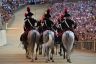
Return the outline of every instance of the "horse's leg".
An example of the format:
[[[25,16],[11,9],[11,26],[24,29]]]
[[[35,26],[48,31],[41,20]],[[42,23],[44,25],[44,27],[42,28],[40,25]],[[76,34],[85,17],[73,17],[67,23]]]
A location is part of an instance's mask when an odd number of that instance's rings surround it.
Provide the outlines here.
[[[63,58],[64,60],[66,55],[66,53],[65,55],[66,51],[66,50],[64,46],[62,46],[63,50],[63,55],[64,53]]]
[[[65,53],[66,51],[65,47],[64,47],[62,42],[61,41],[60,45],[63,50],[63,55],[64,53],[63,58],[64,60],[66,55]],[[61,49],[61,51],[62,51],[62,50]],[[61,55],[62,55],[62,54],[61,53]]]
[[[57,50],[58,44],[54,45],[56,46],[56,56],[57,54]]]
[[[39,45],[39,55],[43,54],[42,53],[42,45]]]
[[[73,47],[74,41],[74,37],[71,41],[71,42],[68,49],[68,54],[69,58],[66,60],[70,63],[72,63],[70,58]]]
[[[30,59],[28,55],[30,54],[28,53],[27,49],[25,49],[26,53],[26,58]]]
[[[28,44],[24,44],[24,48],[26,52],[26,58],[31,59],[29,56],[29,52],[27,48],[28,48]],[[26,41],[26,43],[27,43],[27,42]]]
[[[45,44],[42,44],[42,49],[44,57],[46,56],[46,49]]]
[[[72,43],[68,46],[67,44],[67,50],[66,54],[67,62],[71,63],[71,58],[70,60],[71,52],[71,51],[73,47],[73,43]]]
[[[54,40],[55,44],[54,44],[56,48],[56,56],[57,54],[57,49],[58,45],[57,42],[58,44],[57,37],[55,34],[55,39]]]
[[[71,52],[71,50],[67,51],[66,54],[67,62],[72,63],[70,58]]]
[[[51,51],[52,56],[50,56],[50,58],[52,61],[53,63],[54,61],[53,55],[54,53],[54,48],[52,48]]]
[[[28,57],[28,53],[27,48],[28,45],[25,45],[24,43],[24,48],[26,52],[26,58],[30,59]]]
[[[59,53],[61,57],[62,55],[62,44],[60,42],[60,52]]]
[[[36,53],[35,61],[36,59],[37,61],[37,54],[39,46],[39,44],[37,44]]]
[[[49,60],[50,62],[49,57],[50,59],[49,54],[49,48],[47,47],[45,48],[46,58],[46,62],[47,64]]]
[[[34,60],[33,57],[34,51],[35,43],[32,43],[32,46],[29,48],[31,48],[31,52],[32,56],[31,54],[32,58],[31,62],[35,61]]]
[[[26,50],[26,57],[29,59],[31,59],[30,52],[30,47],[29,44]]]

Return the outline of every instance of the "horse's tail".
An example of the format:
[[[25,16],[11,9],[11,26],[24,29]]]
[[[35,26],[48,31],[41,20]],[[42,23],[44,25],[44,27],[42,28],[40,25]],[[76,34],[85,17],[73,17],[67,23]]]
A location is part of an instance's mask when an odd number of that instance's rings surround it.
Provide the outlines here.
[[[52,36],[49,32],[48,37],[48,43],[52,42]]]
[[[36,33],[34,33],[33,36],[32,40],[33,40],[34,43],[36,40]]]
[[[66,33],[66,37],[67,41],[69,41],[70,35],[69,33]]]
[[[53,46],[54,44],[54,36],[53,32],[48,32],[48,39],[47,43],[49,46]]]

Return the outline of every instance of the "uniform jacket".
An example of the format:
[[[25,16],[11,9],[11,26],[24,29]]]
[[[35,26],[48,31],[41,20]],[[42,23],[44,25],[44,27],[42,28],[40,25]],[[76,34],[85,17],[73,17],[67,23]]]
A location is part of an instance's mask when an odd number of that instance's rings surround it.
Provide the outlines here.
[[[70,19],[66,19],[66,21],[65,18],[61,24],[61,26],[64,31],[68,30],[72,30],[72,32],[74,28],[75,29],[77,25],[74,21]],[[69,28],[66,24],[67,23],[69,25]],[[67,22],[65,23],[65,21]]]

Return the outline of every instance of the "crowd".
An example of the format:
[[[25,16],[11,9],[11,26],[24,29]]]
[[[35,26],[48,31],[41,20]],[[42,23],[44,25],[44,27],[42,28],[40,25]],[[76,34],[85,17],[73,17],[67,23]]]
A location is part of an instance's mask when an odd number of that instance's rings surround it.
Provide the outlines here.
[[[7,11],[2,8],[2,6],[0,6],[0,13],[1,17],[0,15],[1,21],[3,23],[7,22],[10,18],[11,18],[13,17],[9,14],[8,13]]]
[[[75,31],[77,34],[80,41],[85,40],[89,41],[92,40],[96,40],[96,1],[79,1],[77,2],[70,2],[56,3],[51,7],[51,13],[50,13],[52,18],[51,19],[55,22],[59,21],[58,20],[58,19],[63,12],[64,14],[64,9],[67,8],[69,13],[71,14],[73,20],[77,23],[77,27]]]
[[[3,18],[2,20],[6,22],[11,18],[15,11],[19,9],[21,6],[29,4],[33,2],[37,2],[35,3],[39,2],[40,3],[44,3],[48,1],[49,0],[2,0],[2,3],[0,7],[0,13]]]
[[[23,0],[2,0],[2,7],[7,11],[8,11],[9,14],[11,14],[15,11],[21,6],[27,4],[27,2]]]
[[[69,15],[70,13],[71,15],[73,20],[77,23],[77,27],[75,31],[77,34],[80,41],[83,40],[88,40],[88,41],[92,40],[96,40],[96,1],[85,1],[71,2],[67,2],[65,1],[61,3],[55,3],[55,4],[51,6],[51,13],[50,11],[52,21],[55,22],[59,21],[58,20],[59,17],[60,19],[61,14],[64,13],[64,9],[67,8],[68,8]],[[48,0],[2,0],[2,6],[0,6],[0,13],[3,19],[3,21],[7,22],[12,16],[15,10],[16,11],[20,6],[25,5],[31,2],[35,2],[34,1],[43,3],[47,1]]]
[[[18,10],[19,7],[24,5],[28,3],[27,2],[23,0],[2,0],[0,8],[0,14],[2,18],[1,17],[3,23],[4,22],[8,22],[9,18],[10,20],[14,14],[15,11]]]
[[[19,0],[21,1],[17,0],[4,0],[0,1],[0,29],[6,24],[4,23],[8,23],[9,20],[12,19],[13,15],[14,17],[14,13],[17,9],[18,10],[19,7],[26,4],[25,2],[24,4],[24,1]]]
[[[4,0],[0,1],[0,17],[1,21],[0,23],[3,23],[1,22],[5,23],[7,22],[8,24],[8,20],[11,19],[14,14],[14,12],[20,8],[21,6],[29,4],[33,2],[36,3],[34,2],[38,3],[38,2],[42,4],[43,3],[47,2],[49,0]],[[1,28],[1,27],[0,26],[0,28]]]

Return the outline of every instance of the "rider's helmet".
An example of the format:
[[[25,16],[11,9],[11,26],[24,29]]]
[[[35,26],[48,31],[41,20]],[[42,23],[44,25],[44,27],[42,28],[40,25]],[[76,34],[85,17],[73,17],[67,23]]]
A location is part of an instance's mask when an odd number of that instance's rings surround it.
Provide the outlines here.
[[[65,12],[64,17],[70,17],[71,16],[68,12],[66,7],[64,12],[64,14]]]
[[[30,7],[27,7],[27,11],[30,12]]]
[[[33,14],[34,13],[30,12],[30,7],[27,7],[27,12],[28,12],[27,16],[31,17]]]

